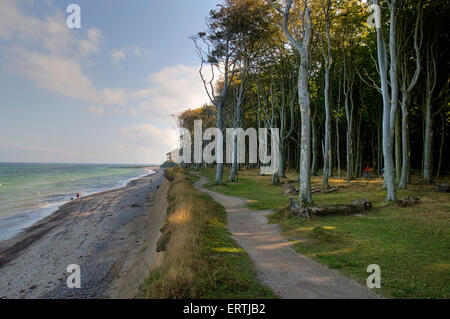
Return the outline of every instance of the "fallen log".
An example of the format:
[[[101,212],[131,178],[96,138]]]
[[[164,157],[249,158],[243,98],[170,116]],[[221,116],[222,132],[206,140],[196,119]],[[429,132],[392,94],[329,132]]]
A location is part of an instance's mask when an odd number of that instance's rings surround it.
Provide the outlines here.
[[[319,216],[340,215],[353,215],[361,213],[364,210],[359,207],[352,204],[334,204],[332,205],[327,205],[318,207],[318,206],[309,208],[313,216]]]
[[[319,206],[315,206],[307,207],[304,203],[300,203],[294,199],[290,198],[289,212],[298,217],[302,216],[308,219],[313,216],[329,216],[354,215],[371,210],[373,207],[372,203],[365,199],[357,199],[354,203],[350,204],[336,204]]]
[[[360,199],[358,199],[353,202],[353,205],[360,208],[360,209],[367,210],[371,210],[373,208],[373,204],[368,200],[364,198]]]
[[[331,193],[336,192],[340,189],[337,188],[330,187],[326,188],[322,188],[312,189],[312,193]]]

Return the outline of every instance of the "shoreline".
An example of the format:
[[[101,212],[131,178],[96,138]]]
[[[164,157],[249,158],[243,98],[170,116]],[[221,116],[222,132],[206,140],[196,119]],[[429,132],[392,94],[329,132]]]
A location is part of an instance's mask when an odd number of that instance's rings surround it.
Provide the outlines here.
[[[31,217],[31,221],[19,223],[3,230],[8,234],[0,238],[0,243],[14,238],[22,233],[22,232],[38,223],[42,220],[52,215],[64,206],[78,199],[74,198],[61,201],[56,201],[45,206],[49,207],[42,207],[31,210],[27,210],[15,213],[0,220],[4,223],[10,220],[15,220],[23,218],[26,220]],[[161,168],[154,166],[141,166],[136,168],[138,168],[147,170],[148,171],[144,174],[118,182],[115,185],[94,191],[81,191],[81,194],[86,194],[82,197],[85,198],[113,190],[125,187],[131,182],[150,175],[149,170],[156,172]],[[40,216],[33,218],[32,215]]]
[[[164,184],[163,169],[152,168],[156,173],[129,181],[126,186],[97,193],[71,201],[60,207],[57,211],[25,229],[19,234],[10,239],[0,242],[0,298],[104,298],[107,290],[114,279],[111,273],[115,273],[121,260],[125,260],[124,255],[133,255],[137,258],[137,252],[144,239],[146,247],[156,245],[156,237],[159,237],[159,224],[165,215],[165,208],[152,209],[154,202],[158,203],[165,197],[161,192]],[[82,289],[71,290],[66,287],[66,280],[69,275],[65,270],[69,264],[77,264],[81,266]],[[150,219],[154,225],[144,224]],[[142,274],[143,281],[146,274]]]

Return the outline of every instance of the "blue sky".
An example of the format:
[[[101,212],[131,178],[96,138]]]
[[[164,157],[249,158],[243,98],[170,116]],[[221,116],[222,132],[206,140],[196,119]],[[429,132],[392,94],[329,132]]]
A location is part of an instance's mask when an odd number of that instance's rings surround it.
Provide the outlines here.
[[[214,0],[178,0],[174,1],[152,0],[70,0],[0,0],[0,162],[146,163],[159,163],[164,159],[164,154],[176,146],[176,133],[171,115],[187,108],[195,108],[208,101],[198,74],[199,61],[189,36],[203,30],[208,12],[219,2]],[[81,29],[69,29],[66,25],[66,7],[73,2],[81,7]]]

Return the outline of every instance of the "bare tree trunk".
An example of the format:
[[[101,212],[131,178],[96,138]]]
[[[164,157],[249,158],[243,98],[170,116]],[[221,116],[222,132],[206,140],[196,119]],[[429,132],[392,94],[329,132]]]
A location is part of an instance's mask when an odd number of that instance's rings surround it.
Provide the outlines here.
[[[215,184],[219,185],[223,184],[222,178],[223,176],[223,162],[221,163],[218,162],[217,164],[215,180]],[[222,103],[219,103],[217,107],[217,127],[219,131],[219,132],[223,132],[222,119]],[[217,155],[217,151],[222,152],[222,150],[218,150],[218,148],[216,148],[216,157]],[[223,141],[223,134],[222,136],[222,143]]]
[[[377,35],[378,60],[381,82],[381,90],[383,98],[383,126],[382,130],[383,134],[383,140],[384,170],[384,182],[387,189],[387,197],[386,201],[391,202],[396,202],[397,200],[394,181],[395,177],[395,171],[392,153],[392,147],[393,137],[391,125],[392,120],[391,117],[392,108],[390,104],[390,99],[387,75],[387,52],[381,28],[376,27]],[[391,7],[391,23],[395,23],[395,16],[394,8]],[[396,35],[391,32],[389,33],[391,38]],[[378,4],[378,0],[374,0],[374,4]],[[395,0],[393,0],[391,4],[395,4]],[[391,68],[391,75],[394,73]]]
[[[300,140],[301,144],[300,161],[300,189],[299,200],[306,203],[312,203],[311,182],[311,130],[310,107],[310,97],[308,88],[309,76],[309,58],[310,48],[311,26],[311,9],[307,6],[305,6],[303,30],[301,42],[294,37],[289,30],[288,24],[289,22],[290,10],[292,6],[292,0],[286,0],[284,10],[278,7],[273,0],[268,0],[275,9],[283,15],[283,20],[282,27],[284,33],[292,45],[300,54],[300,61],[298,81],[299,100],[301,117],[301,136]]]
[[[241,123],[241,106],[243,102],[243,98],[245,89],[247,73],[246,69],[245,69],[242,76],[241,81],[239,88],[239,92],[237,93],[236,100],[235,119],[234,128],[236,129],[240,127]],[[233,159],[232,168],[230,172],[229,181],[234,183],[237,179],[238,165],[238,159],[237,136],[235,133],[233,140]]]
[[[311,172],[310,168],[311,164],[310,160],[311,158],[311,133],[310,110],[310,98],[308,88],[308,83],[309,73],[308,66],[309,44],[309,34],[308,36],[308,43],[302,47],[301,54],[301,60],[299,74],[299,94],[301,118],[301,156],[300,163],[301,161],[300,184],[300,195],[299,197],[300,201],[307,203],[312,203],[311,182]],[[308,7],[307,11],[306,24],[305,28],[310,32],[310,12]]]
[[[433,149],[432,145],[433,141],[433,131],[431,111],[431,97],[430,90],[427,88],[425,103],[425,114],[424,119],[425,123],[424,142],[424,163],[423,178],[426,183],[430,184],[432,183],[433,169],[432,164],[433,166],[433,157],[432,155]],[[427,87],[429,84],[427,79],[427,81]]]
[[[317,115],[317,105],[314,109],[314,110],[311,123],[312,123],[312,174],[313,176],[317,176],[318,172],[318,166],[317,155],[318,157],[317,150],[317,119],[316,121]]]
[[[382,150],[381,152],[382,147],[381,126],[381,122],[378,118],[377,121],[377,172],[380,176],[382,167],[384,167],[383,163],[382,154]]]
[[[406,189],[409,181],[410,163],[410,154],[409,133],[409,129],[408,120],[409,114],[408,105],[407,96],[403,95],[401,104],[402,114],[402,121],[401,125],[402,137],[402,166],[401,175],[399,183],[399,189]]]
[[[330,120],[329,85],[329,70],[327,67],[325,77],[325,130],[324,137],[325,141],[324,146],[324,156],[323,161],[324,159],[323,174],[323,186],[328,188],[329,168],[330,170],[329,163],[329,157],[331,156],[330,151]]]
[[[341,98],[341,85],[340,76],[339,79],[339,95],[337,108],[336,121],[336,146],[337,164],[338,174],[338,178],[341,179],[341,172],[340,153],[340,144],[339,125],[339,117]]]
[[[294,107],[295,101],[297,94],[295,88],[295,83],[291,83],[289,77],[287,80],[288,84],[289,96],[290,120],[290,127],[288,132],[286,134],[286,114],[285,107],[288,102],[286,96],[284,80],[284,70],[281,70],[280,79],[280,87],[282,96],[282,100],[279,106],[280,128],[279,158],[278,178],[285,178],[285,156],[284,151],[286,142],[293,132],[295,124],[294,117]]]
[[[442,164],[442,157],[444,145],[445,137],[445,119],[443,115],[442,118],[442,126],[441,137],[441,141],[439,153],[439,157],[437,173],[436,178],[439,178]]]
[[[395,175],[395,180],[396,184],[398,184],[400,179],[401,174],[402,152],[402,140],[401,121],[401,117],[399,109],[396,113],[395,118],[395,170],[396,174]]]
[[[422,1],[419,0],[417,17],[415,27],[414,38],[414,42],[416,65],[415,73],[408,85],[407,83],[409,71],[408,68],[408,58],[405,51],[403,55],[402,73],[402,84],[401,88],[402,96],[401,106],[402,116],[401,126],[402,138],[402,164],[401,175],[398,186],[399,189],[406,189],[410,179],[410,148],[409,125],[409,106],[411,94],[412,91],[418,82],[419,77],[421,70],[420,52],[422,44],[423,34],[421,30],[422,26],[423,12],[422,5]],[[419,28],[421,32],[420,39],[419,41]]]
[[[427,49],[427,62],[426,85],[426,90],[424,112],[425,131],[424,134],[424,161],[423,178],[425,183],[432,184],[433,168],[433,156],[432,158],[433,149],[432,145],[433,141],[432,104],[432,97],[436,86],[437,74],[435,48],[437,41],[437,37],[435,37]]]
[[[339,121],[337,117],[336,119],[336,147],[337,165],[338,175],[338,179],[340,179],[342,178],[341,174],[341,170],[340,151],[340,144],[339,125]]]
[[[325,17],[326,32],[327,38],[327,53],[325,53],[325,49],[321,38],[322,50],[323,56],[325,64],[325,87],[324,91],[325,107],[325,127],[324,140],[325,138],[323,157],[324,162],[323,171],[323,186],[327,188],[329,184],[328,179],[330,175],[332,159],[331,158],[331,145],[330,141],[331,137],[330,128],[331,125],[330,120],[330,73],[332,64],[331,47],[330,22],[329,11],[331,7],[331,1],[329,0],[327,2],[327,6],[322,5],[322,9]]]
[[[360,173],[361,171],[359,165],[360,167],[360,161],[361,155],[360,150],[361,152],[361,132],[362,116],[361,111],[360,113],[357,119],[358,119],[358,123],[356,133],[356,159],[354,165],[354,171],[353,175],[356,177],[360,177]]]
[[[343,81],[344,89],[344,97],[345,95],[344,104],[347,124],[346,145],[347,178],[347,184],[351,184],[352,174],[352,157],[353,153],[352,146],[353,116],[353,111],[354,107],[353,96],[354,72],[350,69],[349,74],[347,74],[346,56],[344,51],[344,83]],[[351,108],[349,108],[349,98],[351,103]],[[346,78],[349,76],[349,79]]]

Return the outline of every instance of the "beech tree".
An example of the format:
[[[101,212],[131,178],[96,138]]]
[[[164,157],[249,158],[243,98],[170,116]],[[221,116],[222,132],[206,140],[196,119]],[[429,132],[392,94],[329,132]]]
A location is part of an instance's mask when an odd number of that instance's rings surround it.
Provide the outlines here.
[[[280,7],[271,0],[268,0],[278,13],[283,15],[282,29],[290,43],[298,52],[300,56],[298,83],[298,90],[301,118],[301,147],[300,170],[300,201],[307,203],[312,203],[311,182],[311,165],[310,161],[311,157],[311,133],[310,110],[310,98],[308,89],[309,71],[309,62],[311,31],[311,11],[306,0],[303,3],[303,12],[302,16],[303,22],[298,37],[291,33],[289,26],[290,13],[292,6],[292,0],[285,0],[284,7]]]
[[[410,181],[419,177],[426,183],[430,183],[449,171],[450,165],[445,159],[450,155],[447,145],[450,124],[449,85],[449,38],[445,23],[450,8],[447,0],[393,0],[368,2],[378,6],[379,14],[374,29],[366,22],[369,15],[361,2],[356,0],[223,0],[223,4],[211,12],[206,30],[193,38],[201,60],[201,78],[210,98],[209,110],[214,113],[207,122],[216,121],[217,127],[278,128],[280,133],[278,173],[272,176],[274,184],[279,185],[292,169],[300,173],[300,200],[311,204],[311,175],[323,176],[321,182],[325,187],[330,184],[333,169],[350,184],[353,179],[361,177],[364,166],[370,164],[375,168],[371,177],[384,173],[384,185],[387,192],[386,200],[393,203],[397,200],[396,188],[405,189]],[[230,164],[230,181],[234,181],[239,168],[236,149],[237,141],[233,140],[233,160]],[[223,165],[217,165],[216,182],[221,184]]]

